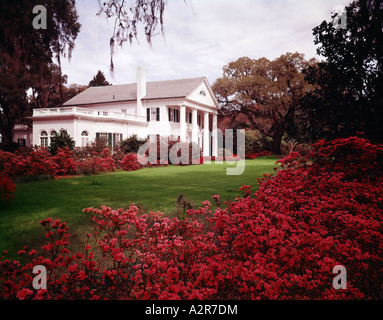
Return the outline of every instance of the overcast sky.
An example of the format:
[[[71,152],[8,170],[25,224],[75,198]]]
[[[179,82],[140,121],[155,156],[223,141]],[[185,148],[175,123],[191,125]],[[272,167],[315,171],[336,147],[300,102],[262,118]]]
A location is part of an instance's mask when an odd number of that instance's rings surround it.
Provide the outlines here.
[[[62,65],[63,73],[68,75],[68,83],[87,84],[99,70],[103,71],[108,81],[114,84],[136,83],[136,68],[141,65],[147,69],[147,81],[167,80],[205,76],[211,84],[222,75],[222,67],[232,61],[244,56],[256,59],[263,57],[273,59],[287,52],[300,52],[305,54],[306,60],[316,56],[316,49],[313,42],[312,29],[325,20],[329,20],[333,7],[348,5],[351,0],[187,0],[185,5],[184,0],[168,0],[164,18],[165,37],[158,35],[152,39],[152,48],[147,44],[143,32],[139,32],[139,44],[135,40],[132,45],[128,43],[121,48],[116,49],[114,60],[115,69],[114,76],[109,72],[110,60],[109,40],[113,31],[113,20],[107,21],[105,17],[95,16],[100,6],[96,0],[77,0],[76,4],[82,28],[76,41],[71,61],[63,60]]]

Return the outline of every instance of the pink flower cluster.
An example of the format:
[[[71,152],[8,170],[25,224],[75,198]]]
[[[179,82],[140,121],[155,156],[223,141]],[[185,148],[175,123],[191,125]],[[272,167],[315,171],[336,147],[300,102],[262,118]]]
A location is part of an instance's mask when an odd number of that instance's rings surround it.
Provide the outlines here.
[[[127,153],[120,162],[121,168],[126,171],[134,171],[139,169],[142,167],[138,160],[137,155],[138,154],[131,153]]]
[[[245,159],[255,159],[259,157],[271,155],[271,152],[267,151],[259,151],[261,152],[251,154],[247,154],[245,155]]]
[[[15,189],[15,185],[12,180],[3,174],[0,174],[0,200],[6,201],[8,200],[12,200],[14,197],[16,191]]]
[[[189,209],[183,219],[169,218],[158,212],[144,214],[133,204],[130,208],[114,210],[105,206],[82,210],[92,218],[93,228],[83,252],[71,253],[67,248],[69,237],[66,224],[49,219],[42,221],[48,242],[40,256],[35,250],[19,252],[28,256],[31,262],[23,266],[17,261],[5,260],[0,263],[0,298],[9,299],[258,299],[378,299],[383,297],[383,184],[382,165],[383,147],[359,138],[348,138],[328,142],[318,141],[308,155],[291,154],[280,161],[282,167],[275,176],[267,175],[259,179],[260,189],[253,194],[249,185],[241,187],[246,194],[227,204],[225,210],[219,206],[220,197],[216,193],[213,197],[218,207],[213,211],[209,201],[204,201],[199,209]],[[48,278],[47,290],[32,290],[32,268],[38,264],[46,266]],[[336,290],[332,287],[333,269],[338,264],[347,268],[347,289]]]
[[[86,175],[96,174],[102,172],[106,172],[115,171],[116,167],[116,163],[113,157],[110,152],[109,148],[104,148],[101,153],[94,151],[90,154],[76,159],[78,173]]]

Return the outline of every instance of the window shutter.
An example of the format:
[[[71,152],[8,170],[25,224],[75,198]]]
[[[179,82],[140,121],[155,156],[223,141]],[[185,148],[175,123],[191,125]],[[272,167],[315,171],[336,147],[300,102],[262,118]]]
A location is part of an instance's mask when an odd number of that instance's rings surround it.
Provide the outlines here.
[[[113,133],[113,149],[115,147],[117,139],[117,135],[120,135],[117,133]]]
[[[150,108],[148,108],[146,109],[147,113],[147,118],[146,116],[148,123],[150,120]]]
[[[96,139],[99,139],[100,137],[100,132],[96,132]]]
[[[169,122],[172,121],[171,116],[171,108],[168,108],[168,118]]]
[[[160,108],[155,108],[157,109],[156,112],[156,121],[160,121]]]
[[[113,147],[113,134],[112,133],[108,133],[108,145],[109,147]]]

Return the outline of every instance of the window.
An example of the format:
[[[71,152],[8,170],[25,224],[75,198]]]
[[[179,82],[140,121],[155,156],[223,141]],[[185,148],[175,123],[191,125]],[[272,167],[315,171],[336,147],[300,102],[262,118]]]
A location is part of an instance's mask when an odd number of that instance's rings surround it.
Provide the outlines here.
[[[89,144],[88,132],[86,131],[82,131],[81,136],[81,146],[87,146],[88,142]]]
[[[113,136],[113,147],[115,147],[116,145],[120,145],[119,144],[122,140],[122,134],[118,133],[114,133]]]
[[[26,146],[26,139],[18,139],[18,144],[21,146]]]
[[[53,130],[50,134],[50,143],[52,143],[54,137],[57,137],[57,132]]]
[[[107,139],[108,137],[108,133],[100,133],[99,136],[101,138]]]
[[[160,121],[160,108],[147,108],[147,121]]]
[[[180,111],[177,109],[168,108],[168,113],[169,121],[178,122],[180,122]],[[187,122],[187,114],[185,114],[185,119]]]
[[[122,142],[122,134],[120,133],[103,133],[97,132],[96,135],[96,139],[102,138],[107,139],[107,141],[108,147],[114,148],[121,140]]]
[[[48,135],[46,131],[42,131],[40,135],[40,143],[41,147],[48,147]]]
[[[206,96],[206,94],[204,90],[201,90],[199,94],[203,96]]]
[[[189,124],[193,123],[192,122],[192,114],[193,113],[189,112]]]
[[[168,115],[169,121],[174,121],[174,110],[172,108],[168,108]]]
[[[198,122],[198,126],[201,126],[201,115],[198,115],[197,122]]]

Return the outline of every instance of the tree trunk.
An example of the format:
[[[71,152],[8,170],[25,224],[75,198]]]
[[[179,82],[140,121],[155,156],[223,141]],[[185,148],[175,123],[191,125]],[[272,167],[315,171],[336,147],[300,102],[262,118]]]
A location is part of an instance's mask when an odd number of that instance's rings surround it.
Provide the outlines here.
[[[273,137],[272,149],[272,153],[275,154],[280,155],[281,153],[281,147],[282,135],[278,135]]]

